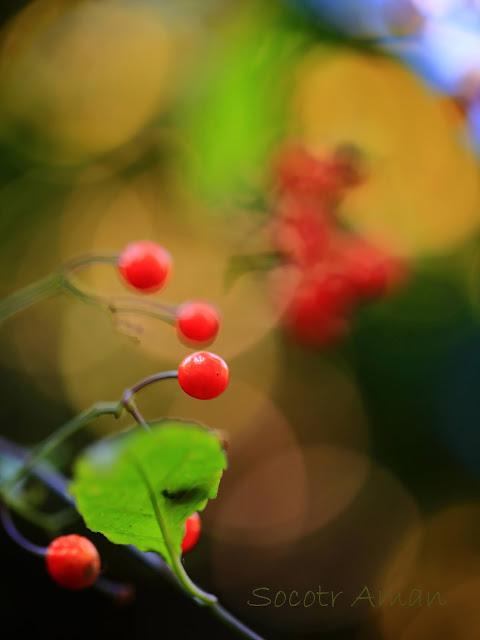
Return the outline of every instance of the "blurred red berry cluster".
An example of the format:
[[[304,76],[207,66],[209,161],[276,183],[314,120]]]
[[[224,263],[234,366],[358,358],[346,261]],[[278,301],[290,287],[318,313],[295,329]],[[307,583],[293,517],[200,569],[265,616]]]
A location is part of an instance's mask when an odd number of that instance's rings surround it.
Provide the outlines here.
[[[277,252],[281,255],[282,265],[273,271],[273,298],[282,311],[282,323],[292,337],[308,345],[321,346],[335,341],[347,333],[353,313],[359,304],[379,297],[391,291],[401,284],[406,274],[405,261],[373,245],[356,233],[342,227],[337,216],[338,209],[346,193],[366,179],[360,156],[355,149],[345,147],[326,157],[318,158],[297,145],[281,149],[274,162],[273,173],[275,192],[272,227],[272,241]]]

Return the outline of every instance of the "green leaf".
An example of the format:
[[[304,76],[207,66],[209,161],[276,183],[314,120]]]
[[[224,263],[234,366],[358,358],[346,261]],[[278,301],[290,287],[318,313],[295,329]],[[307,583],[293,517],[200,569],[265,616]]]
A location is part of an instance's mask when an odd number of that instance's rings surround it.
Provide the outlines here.
[[[272,148],[283,135],[287,99],[290,89],[290,70],[306,46],[304,32],[291,25],[289,13],[280,5],[262,0],[242,4],[242,10],[236,13],[234,22],[224,28],[213,42],[210,57],[204,61],[204,73],[197,71],[202,65],[197,65],[196,76],[191,85],[199,88],[187,95],[185,104],[177,109],[178,127],[182,130],[193,151],[187,166],[187,178],[203,197],[214,203],[234,202],[244,194],[260,191],[267,175]]]
[[[185,530],[185,521],[193,513],[204,509],[208,500],[216,497],[221,476],[227,464],[218,435],[196,423],[164,420],[151,426],[151,432],[136,430],[104,440],[88,450],[76,462],[73,481],[70,488],[88,528],[103,535],[116,544],[131,544],[143,551],[158,551],[172,567],[176,563],[169,550],[178,556]]]

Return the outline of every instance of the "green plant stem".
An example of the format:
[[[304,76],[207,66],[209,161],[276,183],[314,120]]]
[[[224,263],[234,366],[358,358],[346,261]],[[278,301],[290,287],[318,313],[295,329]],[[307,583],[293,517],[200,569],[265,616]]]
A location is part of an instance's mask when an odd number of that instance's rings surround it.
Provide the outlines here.
[[[210,606],[217,603],[217,598],[213,595],[207,593],[197,587],[191,580],[186,572],[174,547],[169,531],[158,503],[157,497],[149,478],[148,475],[138,460],[130,453],[132,461],[148,490],[150,500],[152,504],[160,531],[163,537],[170,559],[173,570],[180,583],[191,596],[202,604]]]
[[[118,260],[118,254],[113,253],[109,254],[88,254],[72,259],[50,275],[8,296],[0,301],[0,324],[11,317],[36,303],[62,293],[70,296],[82,302],[99,307],[110,314],[114,318],[116,314],[138,314],[160,320],[169,324],[175,324],[176,306],[160,302],[156,300],[148,300],[140,296],[103,296],[89,290],[77,282],[76,274],[87,267],[100,264],[115,266]]]
[[[14,488],[14,486],[24,478],[38,462],[45,458],[56,448],[84,426],[97,417],[104,415],[113,415],[117,417],[120,415],[123,409],[123,405],[117,402],[111,403],[97,403],[93,405],[87,410],[79,414],[66,423],[59,429],[54,432],[39,444],[23,464],[9,479],[5,481],[1,487],[2,493],[7,493]]]
[[[177,378],[179,373],[174,370],[154,374],[144,379],[125,391],[120,401],[116,402],[102,402],[96,403],[86,410],[78,414],[54,432],[38,445],[32,453],[26,458],[21,466],[6,480],[0,484],[0,492],[7,500],[7,494],[43,459],[50,455],[52,451],[91,421],[103,415],[112,415],[118,419],[125,409],[140,425],[150,431],[149,426],[137,408],[134,399],[134,394],[149,385],[161,380]]]
[[[36,303],[53,296],[61,292],[63,285],[63,276],[57,273],[55,273],[11,294],[0,301],[0,324],[12,316]]]

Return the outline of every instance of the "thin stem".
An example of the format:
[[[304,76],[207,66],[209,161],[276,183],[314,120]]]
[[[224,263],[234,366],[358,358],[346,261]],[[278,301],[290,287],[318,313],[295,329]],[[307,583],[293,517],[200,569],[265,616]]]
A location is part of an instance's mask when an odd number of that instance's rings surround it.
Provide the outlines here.
[[[178,378],[178,371],[174,370],[154,374],[142,380],[124,392],[121,402],[123,406],[134,418],[139,424],[148,430],[151,430],[138,408],[133,397],[135,393],[155,382],[167,379]]]
[[[0,485],[0,491],[4,494],[8,493],[19,482],[26,476],[39,461],[47,457],[52,451],[87,424],[96,418],[105,415],[114,415],[117,419],[125,408],[141,426],[150,431],[150,428],[138,409],[133,398],[134,393],[159,380],[174,378],[178,376],[177,371],[168,371],[155,374],[146,378],[125,391],[120,402],[104,402],[96,403],[85,411],[80,413],[54,432],[38,445],[28,458],[24,461],[23,465],[16,470],[13,475]]]
[[[185,570],[176,551],[158,502],[157,497],[147,474],[137,458],[130,454],[132,461],[148,490],[150,500],[154,510],[156,519],[165,543],[170,559],[173,570],[179,581],[187,592],[196,600],[203,604],[210,606],[217,602],[217,598],[213,595],[207,593],[197,587],[191,580]]]
[[[144,419],[135,402],[131,389],[128,389],[124,394],[122,398],[122,403],[126,411],[136,420],[138,424],[145,428],[148,432],[151,430],[148,424],[145,419]]]
[[[100,306],[112,313],[138,313],[173,323],[176,310],[176,306],[163,303],[141,297],[129,296],[102,296],[78,286],[75,281],[75,274],[87,267],[97,264],[107,264],[113,266],[117,265],[119,254],[115,253],[98,254],[88,253],[76,257],[64,264],[58,271],[62,278],[62,286],[65,292],[69,293],[85,302]]]
[[[149,300],[134,296],[106,296],[91,292],[87,288],[76,285],[75,278],[70,274],[64,274],[61,285],[63,291],[84,302],[101,308],[111,314],[129,313],[133,314],[135,313],[161,320],[170,324],[175,323],[175,315],[176,307],[173,305],[168,305],[155,300]]]
[[[86,303],[98,306],[112,315],[124,313],[135,313],[160,320],[170,324],[175,324],[176,306],[146,299],[141,296],[104,296],[90,291],[78,283],[75,274],[87,267],[99,264],[116,265],[118,260],[118,253],[98,254],[91,253],[76,257],[66,263],[50,275],[8,296],[0,302],[0,324],[7,319],[38,302],[49,298],[62,292]]]
[[[262,636],[259,635],[245,625],[228,611],[218,602],[208,607],[209,612],[215,617],[220,620],[239,637],[246,638],[253,640],[264,640]]]
[[[46,457],[57,447],[92,420],[102,415],[109,415],[119,416],[123,408],[121,403],[96,403],[87,410],[79,414],[66,423],[59,429],[54,432],[41,443],[36,448],[24,462],[22,466],[0,487],[4,493],[10,490],[29,473],[34,466],[41,460]]]
[[[94,584],[94,588],[122,603],[127,603],[134,599],[135,595],[135,591],[131,585],[105,578],[104,576],[100,576]]]
[[[163,380],[168,379],[178,378],[178,370],[170,370],[168,371],[162,372],[154,374],[140,381],[130,388],[133,395],[147,386],[155,382]]]
[[[15,495],[10,495],[8,500],[9,506],[13,509],[26,520],[38,527],[54,533],[71,524],[79,518],[79,513],[70,508],[66,508],[56,513],[46,514],[29,504],[22,498]]]
[[[64,275],[69,274],[95,264],[106,264],[114,266],[117,264],[119,255],[117,252],[110,252],[103,254],[90,252],[75,257],[66,262],[60,267],[59,272],[63,273]]]
[[[5,529],[8,535],[20,546],[31,553],[42,556],[46,555],[46,547],[41,547],[32,543],[19,533],[14,524],[9,510],[6,504],[2,501],[0,501],[0,518]]]
[[[12,316],[40,301],[48,298],[59,293],[62,289],[63,279],[59,274],[54,273],[36,282],[9,295],[0,301],[0,324]]]

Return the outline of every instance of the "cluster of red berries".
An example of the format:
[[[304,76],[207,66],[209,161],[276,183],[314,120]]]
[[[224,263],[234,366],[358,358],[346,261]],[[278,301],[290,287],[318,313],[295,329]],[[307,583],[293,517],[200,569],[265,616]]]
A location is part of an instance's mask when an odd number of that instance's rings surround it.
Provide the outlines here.
[[[118,266],[121,276],[129,286],[143,293],[149,293],[160,290],[166,283],[171,273],[172,263],[170,255],[166,249],[151,241],[143,241],[128,244],[118,258]],[[199,351],[188,356],[179,364],[178,375],[179,384],[188,395],[198,399],[213,399],[225,390],[229,381],[229,371],[225,362],[217,355],[204,351]],[[210,344],[217,335],[220,325],[220,314],[213,305],[202,301],[195,301],[182,304],[177,309],[175,315],[175,324],[179,338],[189,346]]]
[[[151,241],[140,241],[129,244],[121,253],[118,260],[118,268],[121,276],[126,284],[137,291],[146,294],[158,291],[164,287],[170,278],[172,267],[172,260],[168,251],[163,247]],[[189,346],[206,346],[214,340],[220,328],[220,313],[212,304],[202,301],[190,301],[179,306],[175,314],[175,325],[179,339]]]
[[[282,322],[289,334],[305,344],[320,346],[333,342],[347,333],[352,315],[357,305],[383,295],[399,285],[405,276],[405,263],[368,242],[356,234],[341,227],[337,215],[338,207],[348,190],[363,182],[365,178],[358,155],[353,149],[343,148],[328,158],[320,158],[312,155],[302,148],[293,146],[283,150],[276,159],[274,166],[275,195],[272,228],[272,242],[284,262],[273,274],[274,296],[282,311]]]
[[[46,549],[45,557],[47,570],[52,579],[62,587],[72,590],[80,590],[93,585],[99,577],[101,565],[99,554],[94,544],[85,537],[75,534],[56,537]],[[201,522],[199,514],[195,512],[185,521],[185,533],[181,545],[182,554],[190,551],[198,542],[201,531]]]

